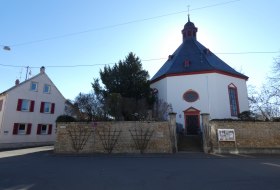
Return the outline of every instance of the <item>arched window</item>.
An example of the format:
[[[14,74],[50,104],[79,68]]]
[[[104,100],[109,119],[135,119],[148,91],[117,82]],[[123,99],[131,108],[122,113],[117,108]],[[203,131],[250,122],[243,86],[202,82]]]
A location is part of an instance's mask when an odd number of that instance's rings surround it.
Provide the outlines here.
[[[192,90],[188,90],[188,91],[184,93],[183,98],[185,101],[189,102],[193,102],[197,101],[199,97],[198,93]]]
[[[230,106],[231,116],[235,116],[237,117],[239,113],[239,105],[238,98],[237,87],[233,84],[232,83],[228,86],[228,90],[229,96]]]

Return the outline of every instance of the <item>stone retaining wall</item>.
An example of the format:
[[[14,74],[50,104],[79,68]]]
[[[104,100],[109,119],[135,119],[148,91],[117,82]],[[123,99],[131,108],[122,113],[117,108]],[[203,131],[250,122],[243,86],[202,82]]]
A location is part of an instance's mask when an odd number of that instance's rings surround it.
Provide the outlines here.
[[[204,132],[205,132],[204,139],[204,148],[205,152],[224,153],[280,153],[280,122],[259,122],[237,121],[210,121],[207,126],[207,122],[203,124]],[[218,129],[234,129],[236,141],[219,141],[217,133]]]
[[[169,131],[173,129],[169,122],[106,122],[84,123],[70,122],[72,123],[57,123],[57,136],[55,144],[55,153],[103,153],[107,152],[104,148],[104,143],[106,144],[114,143],[114,139],[117,141],[112,153],[138,153],[141,151],[137,149],[134,140],[138,138],[138,142],[148,142],[142,139],[146,138],[147,139],[150,137],[147,148],[144,153],[172,153],[171,133]],[[73,142],[80,145],[85,141],[86,141],[84,146],[82,150],[77,151],[73,145]],[[134,136],[134,139],[131,134],[131,132]],[[146,136],[145,133],[149,133]]]

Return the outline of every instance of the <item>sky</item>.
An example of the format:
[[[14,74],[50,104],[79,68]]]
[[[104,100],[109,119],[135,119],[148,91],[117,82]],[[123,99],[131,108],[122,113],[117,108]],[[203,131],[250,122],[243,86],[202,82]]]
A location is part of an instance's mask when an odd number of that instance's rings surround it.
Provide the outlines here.
[[[21,83],[26,79],[38,74],[41,66],[45,66],[47,74],[66,99],[74,100],[79,93],[89,93],[92,89],[91,84],[94,78],[98,78],[100,69],[109,64],[111,66],[121,60],[125,59],[129,52],[135,53],[142,61],[143,69],[147,70],[151,78],[182,42],[181,31],[188,18],[188,5],[191,20],[198,29],[197,40],[209,49],[233,68],[250,77],[246,84],[261,87],[271,72],[274,59],[280,55],[280,26],[279,22],[280,14],[280,1],[276,0],[265,1],[261,0],[147,0],[136,1],[126,0],[115,1],[111,0],[39,0],[0,0],[0,7],[0,93],[15,85],[15,80],[19,79]],[[8,46],[12,49],[8,51],[3,50],[3,46]]]

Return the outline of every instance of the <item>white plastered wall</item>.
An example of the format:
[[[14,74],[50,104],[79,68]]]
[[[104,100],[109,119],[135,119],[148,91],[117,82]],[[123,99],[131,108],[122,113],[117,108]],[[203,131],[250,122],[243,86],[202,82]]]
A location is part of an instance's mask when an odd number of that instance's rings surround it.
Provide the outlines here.
[[[221,74],[213,73],[207,74],[200,74],[192,75],[174,76],[165,78],[152,84],[151,87],[158,89],[159,97],[163,99],[167,102],[172,104],[173,111],[177,113],[176,121],[184,125],[184,111],[191,107],[200,110],[200,113],[210,113],[210,119],[237,118],[231,116],[230,110],[230,106],[228,90],[228,86],[232,83],[237,87],[238,94],[239,108],[241,112],[249,110],[249,107],[247,91],[246,80]],[[199,95],[199,99],[193,103],[187,102],[183,99],[183,94],[189,90],[196,91]]]

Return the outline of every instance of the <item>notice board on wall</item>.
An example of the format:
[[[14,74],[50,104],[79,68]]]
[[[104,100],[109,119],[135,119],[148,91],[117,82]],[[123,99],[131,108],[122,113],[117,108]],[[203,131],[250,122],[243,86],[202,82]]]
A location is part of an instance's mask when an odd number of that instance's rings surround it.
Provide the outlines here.
[[[235,133],[234,129],[219,129],[217,130],[218,132],[218,140],[221,141],[235,141]]]

